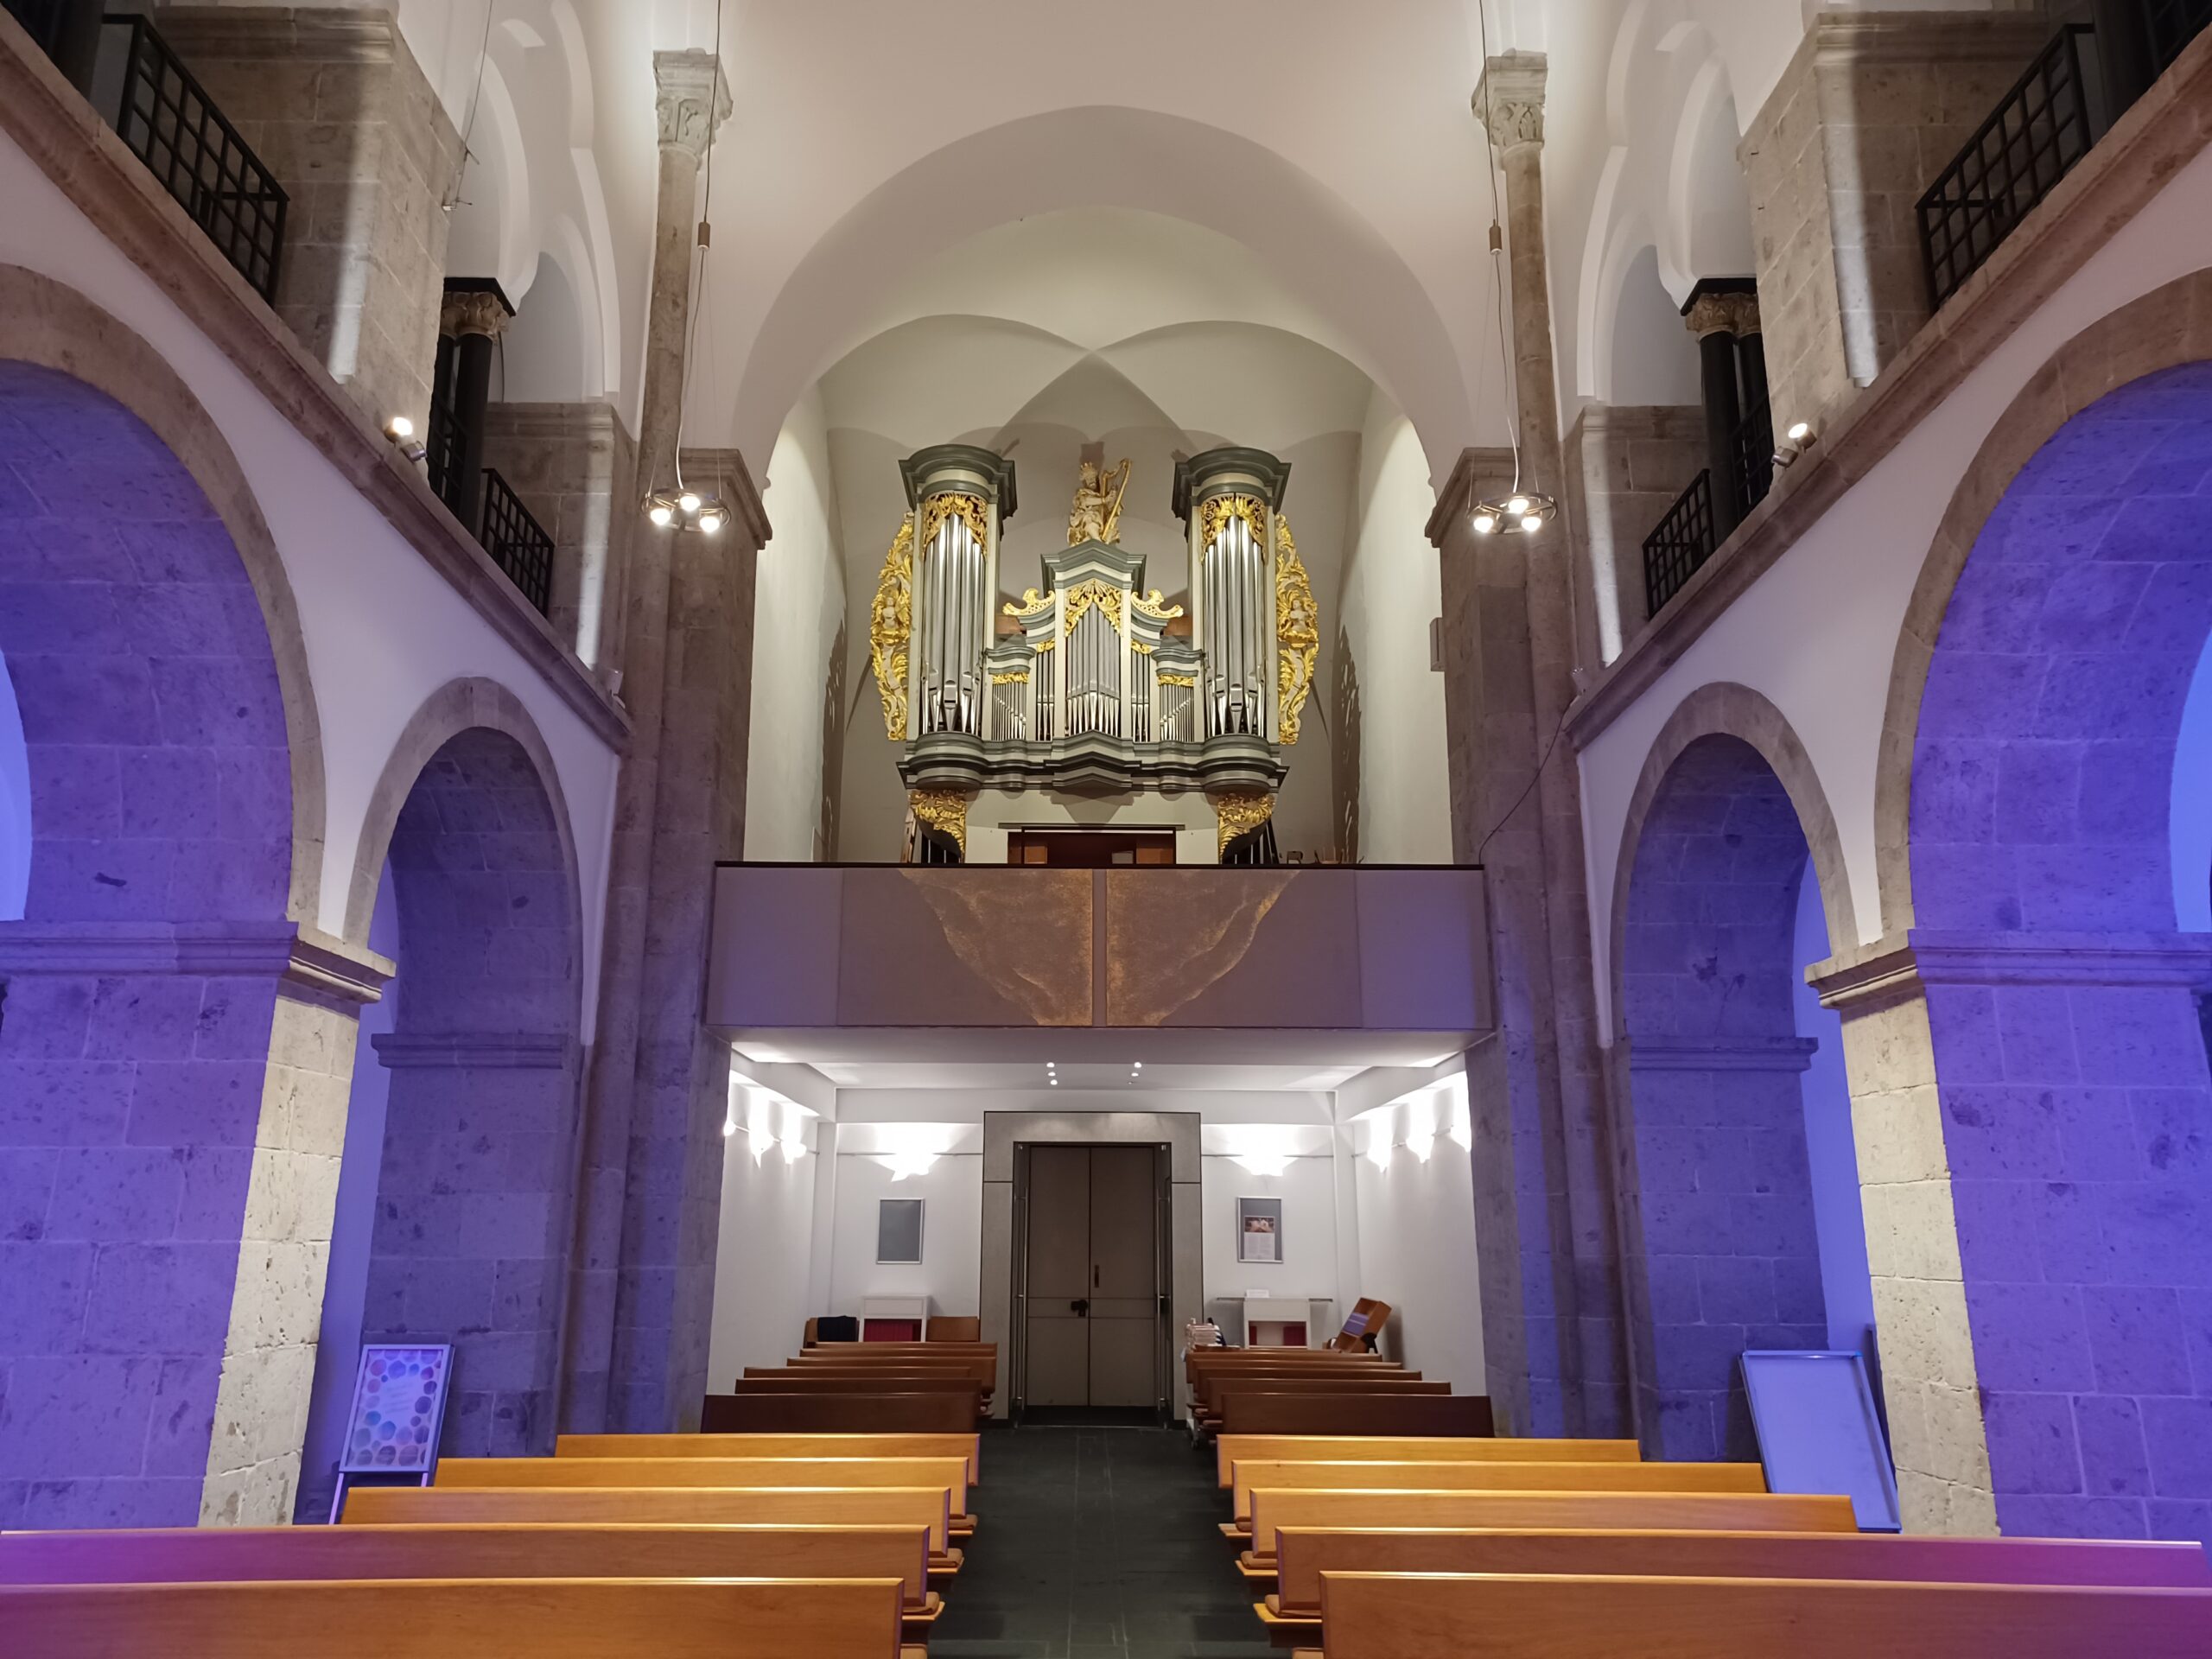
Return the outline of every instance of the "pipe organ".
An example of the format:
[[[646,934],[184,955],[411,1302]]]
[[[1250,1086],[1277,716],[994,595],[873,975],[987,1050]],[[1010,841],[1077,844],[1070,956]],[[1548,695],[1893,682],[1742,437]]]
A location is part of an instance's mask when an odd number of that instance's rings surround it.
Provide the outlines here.
[[[1185,603],[1145,586],[1145,560],[1117,540],[1128,467],[1085,462],[1065,545],[1041,553],[1042,585],[1002,600],[999,575],[1004,522],[1016,512],[1014,467],[1005,457],[968,445],[925,448],[901,464],[911,511],[887,558],[871,617],[871,658],[925,860],[956,862],[969,845],[960,806],[987,792],[1000,802],[1027,797],[1128,800],[1131,822],[1144,820],[1147,799],[1204,792],[1219,817],[1219,855],[1255,862],[1311,685],[1319,637],[1312,593],[1281,507],[1289,466],[1262,451],[1223,448],[1179,464],[1173,506],[1186,526],[1190,582]]]

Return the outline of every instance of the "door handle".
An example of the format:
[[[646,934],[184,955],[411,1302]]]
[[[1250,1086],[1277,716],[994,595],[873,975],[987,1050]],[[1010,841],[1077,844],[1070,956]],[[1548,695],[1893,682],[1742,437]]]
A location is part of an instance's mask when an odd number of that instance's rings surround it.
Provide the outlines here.
[[[1070,1302],[1071,1312],[1078,1317],[1087,1317],[1090,1303],[1087,1299],[1079,1299]]]

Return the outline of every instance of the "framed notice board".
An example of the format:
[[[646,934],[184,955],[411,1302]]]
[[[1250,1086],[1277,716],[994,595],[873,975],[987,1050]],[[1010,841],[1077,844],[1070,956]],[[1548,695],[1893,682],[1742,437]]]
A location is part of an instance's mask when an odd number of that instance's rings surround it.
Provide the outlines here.
[[[1777,1493],[1849,1495],[1861,1531],[1901,1532],[1901,1516],[1891,1453],[1878,1419],[1863,1357],[1853,1351],[1769,1351],[1744,1352],[1740,1362],[1769,1490]]]

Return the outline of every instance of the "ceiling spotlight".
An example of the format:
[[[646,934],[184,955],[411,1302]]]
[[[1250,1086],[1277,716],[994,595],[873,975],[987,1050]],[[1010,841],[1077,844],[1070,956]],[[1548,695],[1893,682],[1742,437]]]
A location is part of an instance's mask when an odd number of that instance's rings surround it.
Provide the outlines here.
[[[1527,495],[1516,494],[1509,499],[1503,505],[1507,514],[1518,517],[1528,514],[1532,505]]]
[[[1500,522],[1497,515],[1485,512],[1477,513],[1472,519],[1472,527],[1478,534],[1487,536],[1495,533]]]
[[[698,527],[702,532],[710,535],[718,533],[723,526],[723,516],[719,511],[707,511],[699,515]]]
[[[677,504],[678,509],[687,516],[697,513],[702,506],[702,499],[696,493],[687,491],[678,497]]]
[[[1538,493],[1517,490],[1502,500],[1478,500],[1473,505],[1471,524],[1477,534],[1489,536],[1506,528],[1527,534],[1532,534],[1544,527],[1558,512],[1558,503],[1554,498]]]
[[[1520,520],[1520,528],[1525,533],[1533,533],[1541,528],[1543,519],[1533,514],[1524,514]]]
[[[675,516],[674,508],[666,503],[656,501],[649,507],[648,515],[651,522],[658,527],[666,528],[673,522]]]

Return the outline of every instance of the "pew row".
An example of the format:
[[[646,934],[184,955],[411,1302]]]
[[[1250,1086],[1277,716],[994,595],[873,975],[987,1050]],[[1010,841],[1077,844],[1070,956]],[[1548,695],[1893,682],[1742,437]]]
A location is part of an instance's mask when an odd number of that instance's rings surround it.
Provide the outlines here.
[[[1326,1573],[1322,1592],[1328,1659],[1974,1659],[1993,1654],[2010,1659],[2202,1659],[2212,1628],[2212,1591],[2165,1588],[1591,1576],[1402,1575]]]
[[[439,1460],[433,1489],[583,1488],[587,1487],[745,1490],[795,1488],[943,1487],[951,1510],[950,1526],[955,1535],[973,1532],[973,1518],[962,1512],[967,1491],[967,1465],[964,1458],[898,1459],[644,1459],[448,1458]]]
[[[1641,1459],[1641,1449],[1633,1440],[1502,1439],[1331,1435],[1322,1436],[1222,1434],[1215,1441],[1217,1484],[1226,1490],[1231,1486],[1231,1465],[1236,1459],[1275,1458],[1319,1461],[1510,1462],[1636,1462]]]
[[[1446,1381],[1425,1378],[1421,1372],[1396,1370],[1351,1376],[1333,1372],[1303,1370],[1294,1373],[1260,1370],[1205,1374],[1193,1388],[1192,1403],[1202,1416],[1218,1416],[1221,1397],[1232,1391],[1279,1394],[1325,1393],[1368,1394],[1371,1393],[1452,1394],[1452,1385]]]
[[[851,1433],[873,1432],[925,1433],[974,1433],[976,1415],[971,1394],[897,1392],[881,1393],[858,1389],[842,1393],[816,1393],[708,1395],[702,1404],[702,1434]]]
[[[1248,1577],[1275,1577],[1277,1534],[1285,1528],[1543,1530],[1601,1529],[1856,1533],[1856,1520],[1849,1498],[1840,1496],[1760,1493],[1401,1491],[1392,1491],[1260,1488],[1252,1492],[1251,1548],[1238,1559]]]
[[[556,1438],[555,1458],[626,1459],[630,1458],[857,1458],[960,1457],[966,1461],[968,1484],[973,1487],[980,1478],[980,1434],[969,1433],[766,1433],[709,1435],[699,1433],[563,1433]]]
[[[625,1522],[705,1525],[924,1525],[928,1530],[933,1576],[956,1571],[962,1557],[950,1547],[949,1497],[944,1488],[548,1488],[353,1487],[347,1493],[341,1525],[446,1522],[529,1524],[549,1522],[594,1525]]]
[[[1528,1463],[1319,1462],[1239,1459],[1232,1471],[1232,1514],[1240,1523],[1250,1516],[1250,1494],[1255,1486],[1315,1490],[1551,1491],[1758,1493],[1767,1490],[1761,1465],[1746,1463]]]
[[[0,1621],[9,1652],[38,1659],[894,1659],[900,1652],[899,1580],[412,1580],[0,1586]]]
[[[1368,1435],[1486,1438],[1495,1433],[1491,1409],[1487,1396],[1447,1396],[1336,1393],[1277,1394],[1230,1390],[1221,1395],[1218,1433]]]

